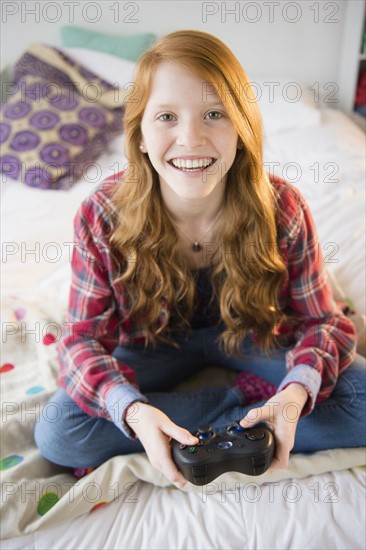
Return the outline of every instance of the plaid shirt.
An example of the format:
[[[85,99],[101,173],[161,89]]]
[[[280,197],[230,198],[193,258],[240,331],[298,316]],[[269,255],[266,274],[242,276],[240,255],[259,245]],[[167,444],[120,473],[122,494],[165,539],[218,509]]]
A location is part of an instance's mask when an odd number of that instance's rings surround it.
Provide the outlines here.
[[[116,346],[144,341],[143,335],[128,316],[128,306],[126,294],[122,284],[113,282],[116,272],[109,250],[107,237],[111,230],[114,207],[110,196],[122,174],[116,174],[99,185],[88,198],[83,201],[74,219],[75,234],[72,261],[72,277],[68,313],[57,348],[61,366],[59,382],[79,407],[89,415],[103,417],[113,422],[127,437],[134,438],[134,434],[124,420],[127,406],[135,401],[149,402],[147,398],[140,392],[134,371],[111,355]],[[308,390],[309,398],[301,414],[309,414],[315,405],[327,399],[331,394],[341,373],[351,364],[356,352],[356,334],[353,324],[336,305],[323,268],[323,261],[312,218],[305,200],[297,189],[278,177],[269,176],[280,201],[278,243],[287,267],[279,298],[282,311],[292,314],[294,320],[288,326],[278,325],[275,333],[292,343],[286,355],[287,374],[276,391],[280,391],[293,382],[300,383]],[[166,321],[166,310],[163,305],[159,322]]]

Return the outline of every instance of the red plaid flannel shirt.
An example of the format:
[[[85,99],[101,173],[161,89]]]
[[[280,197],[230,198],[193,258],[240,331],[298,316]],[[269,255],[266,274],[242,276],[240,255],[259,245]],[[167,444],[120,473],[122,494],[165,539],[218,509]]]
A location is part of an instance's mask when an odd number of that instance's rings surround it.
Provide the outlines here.
[[[113,206],[110,197],[121,176],[117,174],[99,185],[87,199],[82,202],[74,221],[75,236],[72,260],[72,279],[67,317],[57,348],[61,366],[59,382],[75,402],[89,415],[102,417],[115,422],[121,431],[130,437],[135,437],[123,420],[127,405],[136,400],[149,402],[139,390],[134,371],[111,355],[117,345],[142,341],[142,334],[128,317],[126,296],[123,286],[112,282],[116,272],[108,247],[107,235],[111,230]],[[309,399],[301,415],[307,414],[313,409],[315,402],[320,403],[330,396],[336,384],[338,376],[351,364],[356,352],[356,334],[353,324],[336,305],[324,271],[323,260],[313,221],[305,200],[297,189],[278,177],[269,176],[280,200],[280,213],[278,242],[288,269],[280,293],[280,308],[295,315],[295,321],[289,326],[277,326],[277,333],[294,343],[286,355],[287,375],[279,387],[278,392],[292,382],[301,383],[308,391]],[[166,311],[163,306],[160,321],[166,320]],[[117,416],[115,405],[119,405]]]

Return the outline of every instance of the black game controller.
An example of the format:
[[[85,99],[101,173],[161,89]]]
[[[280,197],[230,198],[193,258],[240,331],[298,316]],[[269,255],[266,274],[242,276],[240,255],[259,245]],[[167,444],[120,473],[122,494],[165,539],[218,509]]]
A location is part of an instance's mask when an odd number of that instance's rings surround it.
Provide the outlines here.
[[[204,485],[212,481],[223,473],[228,472],[238,472],[253,476],[261,475],[267,470],[272,461],[275,448],[275,441],[273,433],[266,424],[260,423],[251,428],[247,429],[240,426],[239,422],[235,422],[226,428],[224,433],[216,434],[209,425],[201,426],[195,435],[200,441],[195,445],[183,445],[173,439],[172,444],[172,457],[175,463],[186,479],[196,485]]]

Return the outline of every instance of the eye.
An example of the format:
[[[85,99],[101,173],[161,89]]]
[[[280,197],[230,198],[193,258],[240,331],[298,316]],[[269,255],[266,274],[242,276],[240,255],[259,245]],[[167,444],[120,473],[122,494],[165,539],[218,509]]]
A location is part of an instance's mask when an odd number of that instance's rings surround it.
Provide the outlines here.
[[[207,113],[206,117],[212,120],[214,120],[222,118],[223,114],[217,111],[211,111]]]
[[[164,113],[158,117],[158,120],[165,122],[169,122],[174,120],[174,116],[168,113]]]

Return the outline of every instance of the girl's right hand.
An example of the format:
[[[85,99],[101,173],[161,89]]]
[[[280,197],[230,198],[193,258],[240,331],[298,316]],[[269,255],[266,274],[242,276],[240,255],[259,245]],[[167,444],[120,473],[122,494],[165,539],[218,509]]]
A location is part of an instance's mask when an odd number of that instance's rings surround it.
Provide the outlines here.
[[[157,469],[175,485],[181,489],[186,485],[187,481],[177,467],[172,459],[171,452],[170,441],[172,438],[183,444],[192,445],[198,442],[198,438],[194,436],[187,430],[173,423],[166,414],[151,405],[140,402],[135,402],[128,407],[125,421],[135,433],[141,442],[153,467]]]

